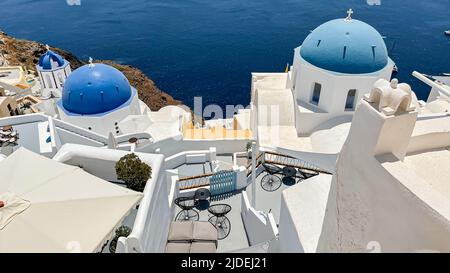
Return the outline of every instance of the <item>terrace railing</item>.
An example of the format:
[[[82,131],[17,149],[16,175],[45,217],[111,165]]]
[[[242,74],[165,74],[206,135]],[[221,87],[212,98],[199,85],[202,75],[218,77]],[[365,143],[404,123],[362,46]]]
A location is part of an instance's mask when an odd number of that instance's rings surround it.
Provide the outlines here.
[[[237,176],[235,171],[229,170],[223,170],[214,173],[210,173],[206,174],[181,178],[177,180],[179,190],[186,190],[195,189],[203,187],[209,187],[212,196],[217,196],[229,193],[236,191],[237,184],[236,178]]]
[[[186,177],[178,179],[177,183],[178,183],[179,190],[187,190],[192,189],[209,186],[210,184],[210,178],[215,174],[213,173],[208,173],[206,174]]]
[[[331,174],[331,173],[320,168],[304,160],[300,159],[290,156],[273,152],[266,151],[265,153],[264,151],[264,162],[266,163],[285,166],[297,168],[303,170],[327,174]]]
[[[264,154],[265,153],[259,153],[256,159],[256,168],[258,168],[263,162],[264,156],[263,158]],[[251,162],[246,166],[247,172],[247,177],[249,177],[252,173],[252,164]]]

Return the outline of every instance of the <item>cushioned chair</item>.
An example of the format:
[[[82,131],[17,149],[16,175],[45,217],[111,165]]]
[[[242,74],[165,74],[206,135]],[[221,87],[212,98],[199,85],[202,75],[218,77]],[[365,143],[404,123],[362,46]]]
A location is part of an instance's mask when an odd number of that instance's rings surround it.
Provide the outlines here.
[[[215,253],[217,248],[218,233],[215,227],[208,222],[196,221],[187,221],[183,222],[172,222],[169,229],[168,240],[165,251],[167,253]]]
[[[183,242],[189,242],[193,240],[194,226],[193,222],[191,221],[187,221],[185,222],[172,222],[169,229],[168,241],[170,242],[174,242],[178,241]]]
[[[211,223],[207,222],[196,221],[193,225],[193,241],[201,242],[202,241],[210,241],[217,242],[218,238],[217,230]]]
[[[167,243],[165,251],[167,253],[190,253],[191,243],[175,242],[169,242],[171,243]]]
[[[190,249],[190,253],[216,253],[217,249],[216,243],[214,242],[196,242],[194,241],[191,245]]]

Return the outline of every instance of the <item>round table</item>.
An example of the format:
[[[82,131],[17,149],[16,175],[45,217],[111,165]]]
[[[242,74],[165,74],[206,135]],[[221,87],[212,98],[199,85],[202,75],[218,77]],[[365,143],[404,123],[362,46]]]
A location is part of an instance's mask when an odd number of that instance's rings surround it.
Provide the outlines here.
[[[291,167],[287,166],[282,169],[282,171],[284,176],[287,177],[295,177],[297,173],[297,170],[293,167]]]
[[[205,188],[201,188],[197,190],[196,189],[194,196],[194,198],[201,201],[206,200],[210,198],[211,194],[209,190]]]

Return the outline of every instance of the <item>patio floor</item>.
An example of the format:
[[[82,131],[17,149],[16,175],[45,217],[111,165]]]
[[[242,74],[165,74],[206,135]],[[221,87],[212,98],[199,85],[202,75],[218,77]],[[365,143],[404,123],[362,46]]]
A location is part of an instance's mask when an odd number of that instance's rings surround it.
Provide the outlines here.
[[[217,252],[225,252],[248,247],[249,245],[245,229],[242,221],[241,214],[241,193],[238,193],[224,200],[211,202],[210,205],[221,204],[226,204],[230,205],[232,209],[226,216],[230,221],[231,225],[230,232],[228,236],[222,240],[218,240],[218,247]],[[207,221],[212,215],[205,209],[196,209],[199,213],[199,221]],[[175,217],[181,209],[176,206],[175,213]]]
[[[217,201],[213,201],[208,205],[221,204],[226,204],[230,205],[232,209],[226,216],[230,220],[231,226],[230,234],[224,239],[218,241],[218,252],[225,252],[241,248],[245,248],[249,246],[245,230],[241,216],[241,198],[242,194],[239,192],[234,195],[223,200]],[[178,168],[178,172],[180,177],[192,176],[212,172],[210,164],[206,163],[207,164],[191,164],[183,165]],[[233,164],[233,159],[232,155],[218,155],[217,159],[219,162],[219,170],[228,170],[232,168]],[[204,208],[198,208],[195,210],[199,211],[199,221],[207,221],[212,215]],[[175,217],[181,209],[177,206],[175,206]]]
[[[241,216],[241,203],[242,193],[239,192],[232,196],[220,201],[212,201],[209,205],[220,204],[228,204],[233,208],[227,215],[231,223],[231,230],[228,237],[219,241],[218,248],[218,252],[224,252],[233,251],[250,247],[246,233]],[[258,210],[272,213],[278,226],[279,221],[281,202],[281,192],[286,189],[292,185],[281,184],[280,188],[272,192],[265,191],[261,186],[261,180],[266,173],[262,172],[256,179],[256,204],[255,209]],[[180,177],[192,176],[211,172],[210,164],[191,164],[180,166],[178,170]],[[224,170],[231,169],[233,160],[231,155],[216,156],[219,161],[219,169]],[[212,215],[205,209],[201,210],[197,209],[199,212],[199,221],[207,221]],[[252,189],[253,185],[250,185],[245,189],[250,202],[252,202]],[[245,158],[238,158],[238,164],[244,165],[248,164]],[[181,209],[175,206],[175,217]]]

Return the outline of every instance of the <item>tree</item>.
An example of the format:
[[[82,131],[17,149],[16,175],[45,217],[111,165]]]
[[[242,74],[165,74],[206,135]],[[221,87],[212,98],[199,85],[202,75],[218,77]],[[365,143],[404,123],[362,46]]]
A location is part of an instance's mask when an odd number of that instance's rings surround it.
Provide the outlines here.
[[[151,178],[151,174],[152,170],[150,166],[141,161],[138,156],[133,153],[124,156],[117,162],[115,166],[117,177],[118,179],[122,180],[126,183],[127,187],[133,190],[143,192],[147,181]]]

